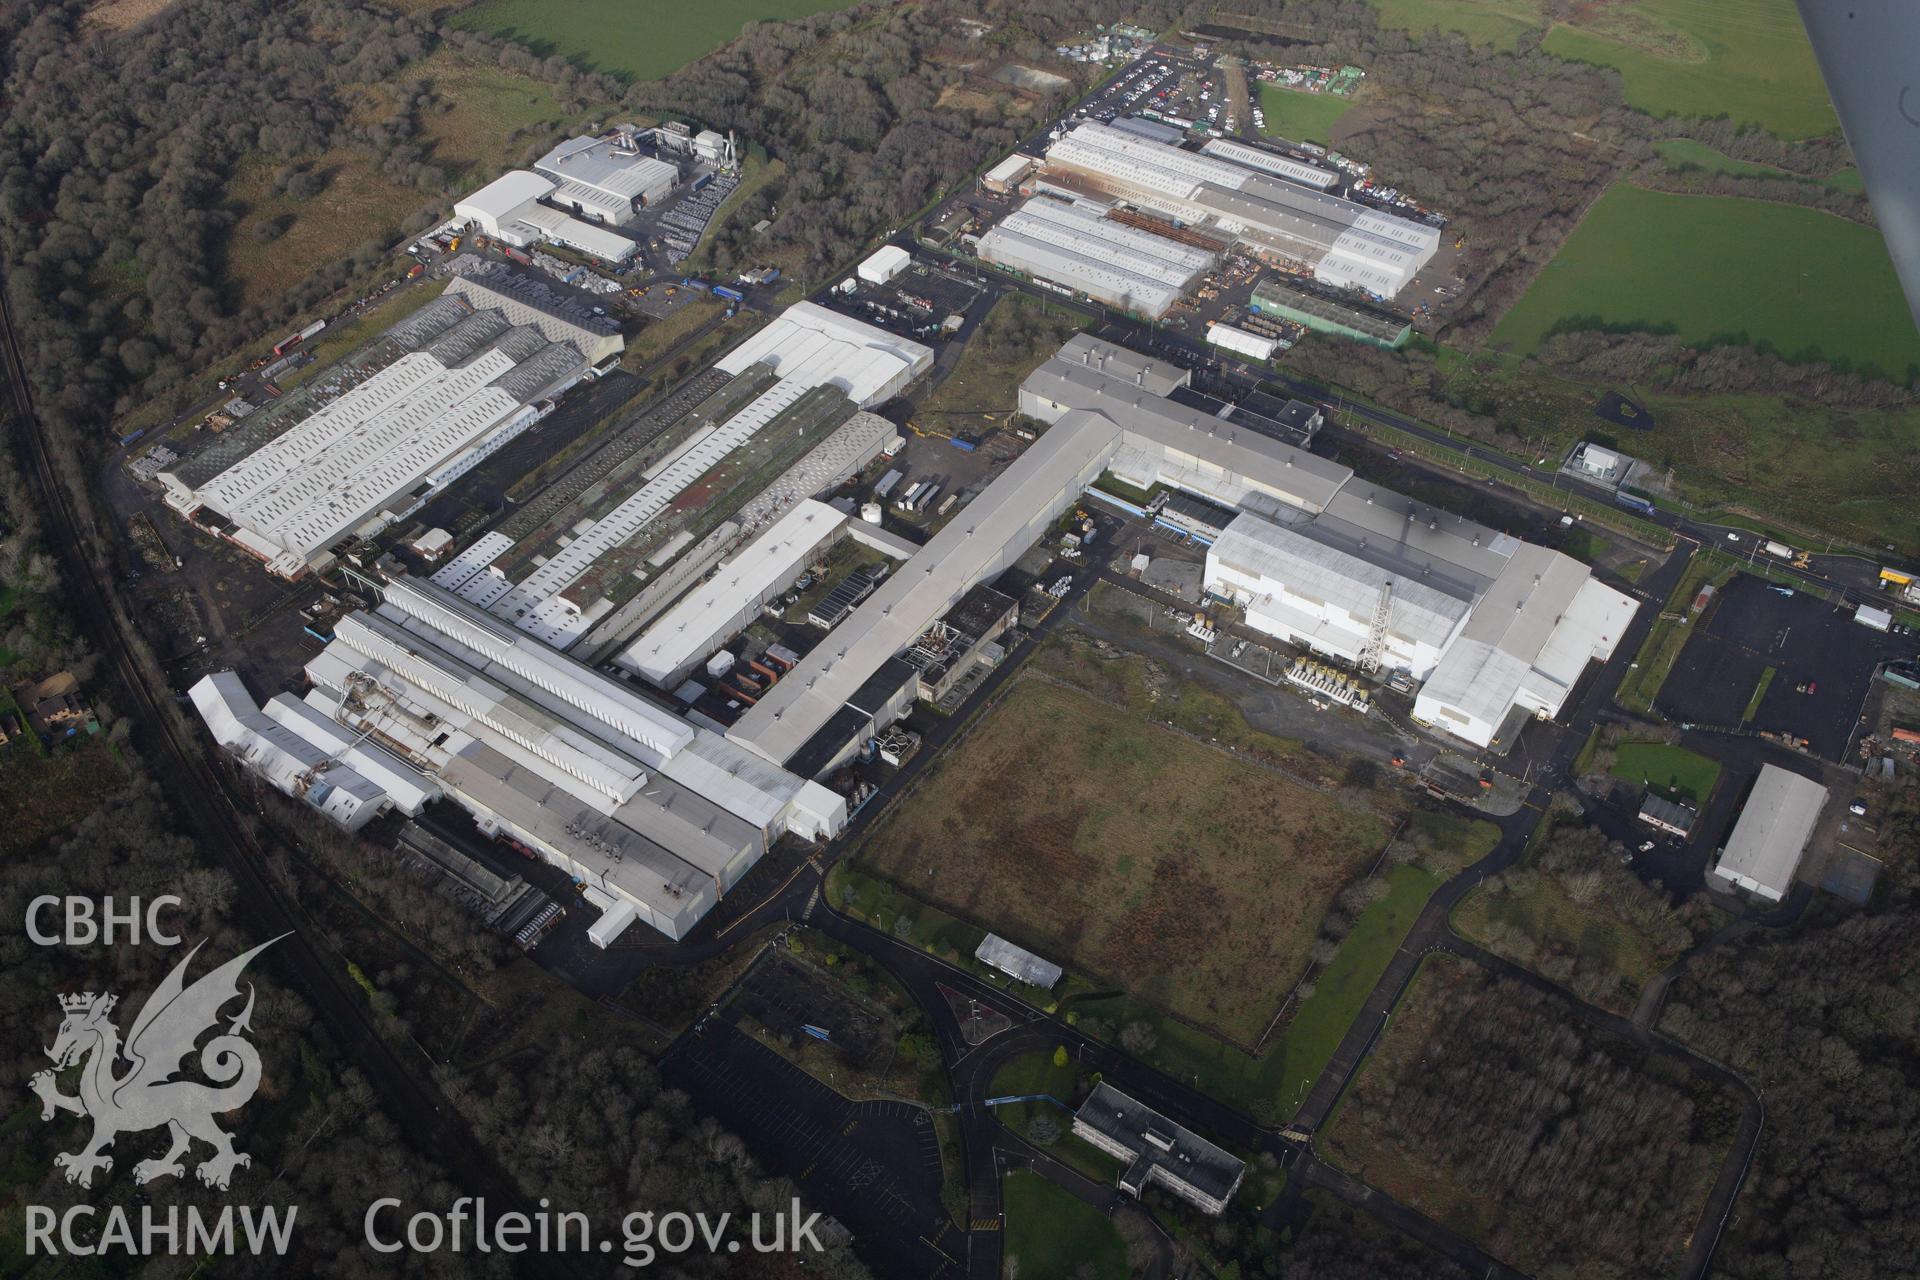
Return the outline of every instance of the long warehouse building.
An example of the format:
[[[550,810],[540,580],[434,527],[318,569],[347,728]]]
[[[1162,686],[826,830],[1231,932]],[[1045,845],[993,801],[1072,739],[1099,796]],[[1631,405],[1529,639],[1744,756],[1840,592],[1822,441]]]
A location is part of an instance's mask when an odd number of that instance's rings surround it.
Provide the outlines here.
[[[615,607],[606,580],[622,554],[651,537],[657,523],[691,489],[749,444],[765,442],[788,426],[796,431],[871,419],[856,408],[889,400],[932,364],[932,349],[809,303],[799,303],[727,354],[713,367],[732,379],[682,420],[694,426],[679,446],[643,472],[636,487],[551,542],[528,541],[527,545],[494,530],[434,575],[434,582],[551,644],[564,649],[573,646]]]
[[[1590,660],[1609,656],[1637,605],[1592,579],[1584,565],[1356,479],[1350,469],[1177,399],[1190,375],[1174,366],[1080,334],[1022,383],[1021,411],[1052,424],[1033,445],[734,725],[728,736],[776,762],[835,758],[818,740],[859,689],[970,587],[1005,568],[1105,470],[1138,489],[1172,488],[1238,512],[1208,558],[1207,587],[1246,606],[1250,624],[1351,661],[1372,656],[1380,668],[1427,680],[1415,715],[1458,738],[1488,746],[1515,711],[1552,716]]]
[[[976,255],[983,261],[1070,288],[1098,302],[1156,320],[1162,318],[1195,283],[1217,265],[1218,255],[1107,219],[1097,208],[1044,195],[1032,198],[980,238]]]
[[[1440,246],[1440,230],[1275,176],[1234,151],[1194,152],[1092,121],[1077,126],[1046,149],[1041,183],[1067,192],[1129,203],[1187,224],[1220,231],[1259,252],[1310,265],[1317,279],[1340,288],[1356,287],[1378,297],[1391,298],[1429,262]]]
[[[244,454],[218,444],[160,474],[169,506],[261,559],[272,572],[291,579],[332,565],[332,548],[351,535],[371,535],[414,510],[428,492],[444,486],[512,439],[541,416],[548,402],[578,381],[588,366],[584,353],[571,341],[553,341],[535,325],[516,323],[499,307],[481,307],[457,294],[440,298],[387,333],[405,352],[366,380],[266,439],[244,438]]]
[[[380,607],[343,617],[332,641],[305,669],[315,688],[307,703],[428,778],[490,831],[516,840],[581,881],[631,906],[637,918],[673,938],[683,937],[783,833],[828,839],[845,827],[847,812],[843,797],[775,766],[656,705],[625,685],[548,647],[429,583],[402,577],[389,583]]]

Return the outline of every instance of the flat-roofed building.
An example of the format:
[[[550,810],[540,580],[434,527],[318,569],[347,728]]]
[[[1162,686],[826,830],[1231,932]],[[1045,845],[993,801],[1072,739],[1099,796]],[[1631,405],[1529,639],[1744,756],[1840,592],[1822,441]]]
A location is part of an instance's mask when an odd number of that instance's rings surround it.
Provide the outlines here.
[[[632,134],[619,132],[610,137],[578,136],[560,143],[535,162],[534,170],[558,184],[545,198],[589,221],[624,226],[633,220],[637,208],[664,200],[679,180],[679,166],[642,153]]]
[[[188,693],[215,741],[246,769],[279,791],[309,806],[345,830],[357,831],[391,807],[413,816],[440,793],[436,785],[363,736],[345,733],[290,695],[280,693],[264,709],[255,704],[237,673],[226,671],[204,676]]]
[[[756,364],[763,364],[800,389],[830,383],[864,409],[891,399],[933,364],[932,349],[811,302],[799,302],[717,361],[715,366],[730,374],[738,374]]]
[[[454,216],[509,246],[525,247],[547,240],[618,265],[631,259],[640,247],[636,241],[607,230],[600,222],[588,221],[550,203],[563,184],[542,174],[516,169],[454,203]]]
[[[460,272],[448,282],[446,296],[466,298],[475,310],[498,309],[512,324],[531,326],[550,341],[570,343],[595,365],[625,349],[618,323],[601,314],[596,314],[584,295],[529,272],[517,270],[502,263],[486,263],[477,268]]]
[[[579,879],[633,905],[641,920],[677,939],[746,874],[773,840],[788,831],[810,840],[836,835],[847,819],[842,797],[770,764],[441,590],[416,579],[391,581],[379,608],[340,619],[332,642],[307,665],[307,673],[337,720],[428,776],[488,830],[511,836]]]
[[[806,498],[712,572],[710,576],[668,610],[615,659],[619,665],[665,690],[678,686],[709,655],[758,616],[764,604],[780,595],[798,578],[812,558],[844,532],[849,516],[821,502]]]
[[[1279,317],[1316,331],[1341,336],[1388,349],[1401,349],[1412,336],[1412,319],[1352,295],[1343,295],[1323,287],[1315,287],[1282,275],[1262,280],[1254,289],[1250,305],[1255,313]]]
[[[1221,1215],[1244,1176],[1245,1162],[1103,1081],[1097,1085],[1073,1117],[1073,1134],[1120,1161],[1122,1168],[1118,1181],[1120,1189],[1137,1198],[1151,1185],[1158,1185],[1210,1215]]]
[[[1802,857],[1827,799],[1827,789],[1816,781],[1769,763],[1762,767],[1726,845],[1715,862],[1713,873],[1723,887],[1742,889],[1768,901],[1781,901],[1791,889]]]

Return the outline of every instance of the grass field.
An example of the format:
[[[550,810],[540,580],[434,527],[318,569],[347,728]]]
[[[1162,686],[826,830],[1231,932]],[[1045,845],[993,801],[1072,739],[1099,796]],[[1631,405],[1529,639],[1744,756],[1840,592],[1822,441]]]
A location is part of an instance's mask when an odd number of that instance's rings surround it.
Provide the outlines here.
[[[488,178],[509,165],[515,137],[521,132],[557,124],[569,118],[545,83],[492,66],[477,65],[450,51],[442,50],[403,71],[402,79],[423,78],[448,109],[424,111],[421,118],[422,131],[433,144],[433,159],[453,178],[470,173],[476,178]]]
[[[1666,162],[1669,168],[1678,171],[1693,169],[1739,177],[1768,177],[1820,183],[1838,190],[1857,192],[1863,188],[1857,170],[1849,167],[1823,178],[1813,178],[1769,165],[1737,159],[1690,138],[1673,138],[1654,143],[1655,150]]]
[[[1262,132],[1295,141],[1308,141],[1329,146],[1333,126],[1356,105],[1352,97],[1323,93],[1311,93],[1290,89],[1263,81],[1257,86],[1265,123]]]
[[[1617,748],[1611,772],[1613,776],[1631,784],[1648,786],[1671,799],[1682,800],[1697,807],[1704,805],[1718,779],[1720,769],[1715,761],[1684,748],[1657,742],[1622,742]]]
[[[1547,52],[1566,58],[1619,69],[1627,103],[1652,115],[1726,116],[1763,127],[1784,137],[1806,137],[1833,131],[1838,123],[1793,0],[1629,0],[1624,4],[1588,7],[1600,15],[1595,25],[1555,24],[1544,45]]]
[[[1775,667],[1767,666],[1763,671],[1743,712],[1742,723],[1750,723],[1756,714],[1777,673]]]
[[[1851,410],[1780,395],[1638,395],[1658,424],[1652,430],[1621,432],[1594,417],[1594,404],[1611,384],[1585,384],[1561,378],[1538,362],[1481,351],[1471,360],[1448,370],[1452,395],[1495,416],[1505,428],[1554,454],[1599,432],[1664,473],[1671,468],[1679,494],[1726,523],[1750,524],[1735,508],[1767,512],[1782,528],[1767,534],[1797,545],[1818,544],[1817,534],[1830,534],[1871,549],[1893,542],[1906,556],[1920,555],[1920,515],[1910,497],[1920,489],[1920,456],[1907,446],[1920,428],[1920,409]]]
[[[1460,33],[1476,44],[1490,44],[1505,49],[1512,48],[1519,36],[1541,26],[1543,21],[1541,0],[1373,0],[1383,27],[1419,32],[1435,29]]]
[[[380,175],[370,160],[356,152],[341,149],[325,153],[314,160],[310,167],[328,180],[326,188],[304,202],[270,192],[275,165],[262,161],[243,162],[228,185],[228,199],[239,216],[228,237],[225,272],[238,286],[243,305],[264,303],[291,289],[324,263],[348,256],[364,243],[389,241],[407,218],[431,202],[431,193],[402,185]],[[272,221],[286,228],[275,238],[262,240],[256,230]]]
[[[849,6],[852,0],[711,0],[692,9],[671,11],[614,0],[483,0],[453,15],[454,26],[487,31],[523,42],[542,56],[558,55],[587,68],[638,80],[659,79],[737,37],[744,25],[754,21],[788,20]]]
[[[1019,683],[893,814],[859,855],[865,864],[938,904],[949,905],[1045,955],[1248,1042],[1258,1037],[1287,989],[1305,968],[1307,949],[1330,901],[1378,852],[1388,833],[1377,814],[1343,807],[1290,778],[1169,730],[1139,710],[1032,678]]]
[[[1556,326],[1641,328],[1676,333],[1689,342],[1729,341],[1773,349],[1789,359],[1821,359],[1907,381],[1920,372],[1920,340],[1878,232],[1815,210],[1763,201],[1658,193],[1620,182],[1604,193],[1549,265],[1494,329],[1494,343],[1528,353]]]
[[[1129,1275],[1125,1246],[1112,1222],[1102,1213],[1035,1172],[1020,1170],[1008,1174],[1003,1185],[1005,1220],[1005,1263],[1007,1275],[1038,1278],[1079,1276],[1087,1265],[1097,1280],[1123,1280]]]

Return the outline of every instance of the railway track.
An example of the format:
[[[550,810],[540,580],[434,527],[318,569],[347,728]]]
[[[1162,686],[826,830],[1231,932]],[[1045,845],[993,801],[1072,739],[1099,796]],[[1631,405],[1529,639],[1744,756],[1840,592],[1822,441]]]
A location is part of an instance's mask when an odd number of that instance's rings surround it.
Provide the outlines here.
[[[315,1007],[330,1036],[368,1078],[391,1118],[415,1148],[442,1164],[444,1175],[466,1192],[524,1211],[532,1209],[501,1167],[453,1115],[452,1107],[431,1080],[408,1066],[380,1035],[355,991],[349,989],[344,959],[322,952],[316,925],[263,867],[264,850],[242,820],[243,810],[231,788],[175,723],[163,674],[141,663],[127,618],[116,608],[105,576],[86,550],[80,516],[53,463],[50,442],[35,409],[6,280],[0,276],[0,351],[27,478],[45,514],[45,539],[60,564],[68,589],[67,603],[82,628],[107,655],[121,705],[134,708],[148,750],[143,753],[176,804],[183,825],[234,879],[243,910],[259,936],[290,935],[268,958]],[[536,1266],[520,1255],[524,1274],[551,1274],[558,1259],[548,1257]]]

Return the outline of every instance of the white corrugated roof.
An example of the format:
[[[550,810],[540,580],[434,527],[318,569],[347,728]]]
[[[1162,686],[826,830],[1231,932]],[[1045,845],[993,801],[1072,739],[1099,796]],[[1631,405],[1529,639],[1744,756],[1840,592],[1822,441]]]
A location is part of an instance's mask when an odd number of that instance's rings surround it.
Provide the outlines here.
[[[617,663],[658,685],[707,653],[723,639],[745,604],[751,604],[794,575],[820,545],[834,537],[847,521],[847,515],[821,502],[808,498],[790,510],[663,615],[616,658]]]
[[[1761,885],[1772,897],[1783,897],[1791,887],[1796,870],[1828,794],[1825,786],[1772,764],[1764,765],[1716,866],[1722,873],[1735,874]]]
[[[863,408],[896,394],[900,386],[932,365],[932,349],[810,302],[799,302],[717,361],[716,368],[737,375],[756,363],[765,363],[783,378],[796,380],[803,388],[832,383]]]
[[[489,219],[496,222],[510,218],[524,205],[548,195],[557,185],[550,179],[526,170],[514,170],[503,175],[456,203],[454,211],[457,217]]]

